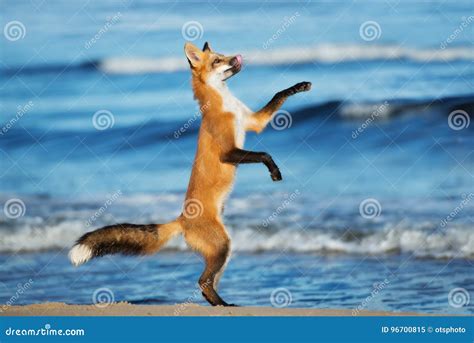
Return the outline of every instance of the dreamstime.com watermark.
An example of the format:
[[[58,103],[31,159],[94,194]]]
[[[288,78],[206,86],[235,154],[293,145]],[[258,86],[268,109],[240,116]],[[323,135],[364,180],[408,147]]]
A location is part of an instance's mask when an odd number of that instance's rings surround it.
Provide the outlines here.
[[[283,18],[283,22],[281,26],[272,34],[272,36],[265,41],[262,46],[265,50],[267,49],[284,34],[289,27],[294,24],[294,23],[300,15],[297,11],[290,16],[290,17],[286,16]]]
[[[458,287],[459,288],[454,288],[449,292],[448,297],[448,302],[451,307],[458,308],[469,305],[470,301],[470,295],[468,291],[466,289]]]
[[[386,277],[382,282],[378,283],[375,283],[371,292],[370,295],[365,298],[356,308],[352,310],[352,314],[353,316],[357,316],[360,312],[361,311],[366,308],[369,303],[372,302],[375,297],[377,297],[380,292],[386,287],[390,284],[390,280]]]
[[[5,303],[1,305],[0,309],[0,313],[2,313],[6,311],[12,306],[20,299],[22,295],[26,293],[26,291],[30,289],[31,288],[34,281],[30,278],[27,282],[23,284],[19,283],[16,290],[15,294],[8,299]]]
[[[373,110],[371,114],[357,129],[352,132],[352,138],[355,139],[361,134],[362,134],[369,125],[380,116],[386,114],[388,110],[389,106],[388,102],[386,100],[384,103],[378,106]]]
[[[10,219],[16,219],[21,217],[25,215],[26,211],[26,206],[24,202],[21,199],[17,198],[13,198],[8,200],[7,200],[3,208],[5,216]]]
[[[118,190],[110,196],[108,198],[104,203],[93,215],[89,217],[85,224],[87,226],[85,227],[90,227],[97,219],[101,217],[112,204],[121,196],[122,196],[122,190]]]
[[[103,35],[107,33],[113,25],[114,25],[119,21],[122,16],[122,12],[117,12],[116,14],[109,18],[107,18],[106,22],[96,33],[93,37],[86,42],[84,43],[84,47],[87,51],[89,49],[101,39]]]
[[[107,110],[101,109],[103,110],[96,111],[93,116],[92,119],[93,126],[98,130],[102,131],[113,127],[115,123],[115,119],[113,113]]]
[[[10,327],[5,330],[5,335],[8,336],[85,336],[85,329],[53,329],[50,324],[45,324],[44,328],[34,329],[29,328],[27,329],[19,329]]]
[[[373,219],[381,215],[382,209],[380,202],[376,199],[372,198],[367,198],[360,203],[359,207],[359,211],[361,216],[366,219]]]
[[[188,307],[194,303],[197,299],[200,299],[202,291],[213,283],[209,279],[202,285],[198,285],[198,288],[193,292],[191,296],[188,297],[185,302],[180,304],[176,304],[174,312],[174,315],[177,316],[181,315],[183,311],[185,311],[187,307]]]
[[[12,118],[6,123],[5,123],[0,131],[0,135],[2,135],[2,136],[8,132],[17,122],[19,120],[27,113],[32,109],[34,105],[33,101],[29,101],[29,102],[22,106],[20,104],[17,108],[16,115]]]
[[[203,204],[200,200],[192,198],[185,200],[183,207],[183,211],[182,213],[185,218],[190,219],[194,219],[201,216],[204,210]]]
[[[274,289],[271,293],[270,298],[270,302],[273,307],[280,308],[288,307],[292,302],[293,300],[291,292],[286,288],[279,287],[281,288],[279,288]]]
[[[92,295],[92,300],[94,305],[99,308],[104,308],[108,306],[113,303],[115,299],[113,291],[111,289],[103,287],[104,288],[99,288],[94,291]]]
[[[5,38],[10,41],[13,42],[23,39],[26,35],[26,29],[25,25],[21,22],[16,20],[8,22],[4,27],[4,30],[3,30]]]
[[[463,200],[461,201],[459,205],[454,208],[447,216],[440,221],[440,226],[443,228],[457,216],[471,201],[474,197],[474,193],[470,192],[472,193],[462,195]]]
[[[272,119],[270,123],[272,128],[275,130],[280,131],[291,127],[292,125],[292,117],[290,113],[288,111],[284,110],[278,110],[272,114]]]
[[[467,17],[463,17],[461,18],[461,22],[455,30],[442,42],[441,41],[440,47],[442,50],[446,49],[448,45],[449,45],[456,40],[461,33],[468,28],[470,24],[474,21],[474,16],[470,15],[472,16]]]
[[[181,33],[183,38],[188,41],[194,41],[202,38],[204,33],[204,29],[201,23],[197,21],[188,21],[182,25]]]
[[[470,117],[469,115],[466,111],[458,109],[460,110],[455,110],[450,113],[448,117],[448,124],[451,129],[457,131],[462,130],[469,127],[470,123]]]
[[[288,196],[273,212],[273,213],[262,222],[262,226],[264,227],[268,227],[281,213],[283,211],[300,195],[300,192],[297,188],[294,192],[289,195]]]
[[[177,130],[174,131],[173,135],[175,139],[179,138],[193,125],[196,120],[201,117],[201,113],[205,111],[209,108],[211,102],[207,101],[204,105],[200,107],[198,111],[196,111],[192,117]]]
[[[359,30],[360,37],[365,41],[372,41],[377,40],[381,37],[382,31],[382,30],[379,24],[375,21],[366,21],[360,25]]]

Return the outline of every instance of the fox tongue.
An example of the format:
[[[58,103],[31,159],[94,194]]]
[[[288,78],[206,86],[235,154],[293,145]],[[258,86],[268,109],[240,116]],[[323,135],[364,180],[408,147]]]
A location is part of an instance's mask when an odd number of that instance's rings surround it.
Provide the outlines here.
[[[242,57],[239,53],[239,55],[237,55],[232,59],[231,64],[234,67],[240,67],[242,64]]]
[[[236,55],[235,57],[239,66],[240,65],[242,64],[242,57],[239,53],[239,55]]]

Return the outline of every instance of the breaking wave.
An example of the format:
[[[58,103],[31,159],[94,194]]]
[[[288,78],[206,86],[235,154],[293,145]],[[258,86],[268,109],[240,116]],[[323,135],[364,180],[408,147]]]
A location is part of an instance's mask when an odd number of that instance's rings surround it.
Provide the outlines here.
[[[326,63],[331,64],[349,62],[358,62],[382,60],[394,61],[405,60],[422,63],[440,63],[461,60],[471,61],[474,57],[474,51],[469,48],[460,47],[445,49],[421,49],[401,48],[397,46],[370,46],[348,45],[320,45],[313,47],[286,48],[277,50],[256,51],[244,53],[244,59],[249,65],[262,66],[272,66],[317,63]],[[141,58],[112,58],[101,61],[98,68],[107,73],[129,74],[171,72],[187,70],[188,66],[183,57],[176,58],[163,58],[159,59]]]
[[[244,52],[244,61],[251,66],[269,66],[302,65],[316,63],[334,64],[352,62],[364,62],[382,60],[395,62],[403,60],[419,63],[443,63],[457,61],[470,61],[474,59],[474,50],[469,47],[452,47],[444,49],[436,48],[407,48],[394,45],[375,46],[322,44],[311,47],[291,47],[274,50],[264,50]],[[183,56],[167,56],[159,58],[139,57],[109,57],[76,64],[35,65],[26,67],[2,69],[7,74],[26,74],[78,70],[91,70],[98,69],[103,72],[113,74],[135,74],[158,73],[167,73],[188,70],[188,64]]]
[[[367,233],[357,232],[346,233],[321,231],[275,230],[266,231],[249,228],[234,228],[229,230],[232,238],[234,251],[254,253],[273,251],[278,252],[312,253],[329,254],[356,254],[371,255],[407,253],[419,257],[442,258],[474,258],[474,231],[467,228],[454,228],[439,232],[433,232],[408,228],[404,229],[389,228],[376,232]],[[0,240],[0,252],[6,253],[19,251],[24,252],[42,251],[69,248],[80,235],[85,232],[84,222],[75,221],[61,223],[51,226],[30,225],[14,232],[3,234]],[[188,249],[182,239],[175,239],[169,243],[165,250],[177,250],[182,251]]]

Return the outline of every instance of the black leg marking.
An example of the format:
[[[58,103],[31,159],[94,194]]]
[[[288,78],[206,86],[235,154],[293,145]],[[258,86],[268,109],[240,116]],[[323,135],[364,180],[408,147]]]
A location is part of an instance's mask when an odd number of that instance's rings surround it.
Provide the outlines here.
[[[271,175],[272,181],[278,181],[282,180],[282,176],[278,167],[269,154],[264,152],[256,152],[235,148],[229,152],[222,158],[222,162],[229,163],[237,164],[258,163],[263,163],[268,169]]]
[[[229,249],[226,245],[217,255],[213,256],[209,256],[205,258],[206,266],[204,271],[201,276],[199,280],[199,285],[201,289],[203,297],[213,306],[233,306],[227,303],[220,297],[215,288],[215,284],[217,283],[216,278],[219,272],[222,272],[222,268],[224,268],[226,261],[228,257]]]

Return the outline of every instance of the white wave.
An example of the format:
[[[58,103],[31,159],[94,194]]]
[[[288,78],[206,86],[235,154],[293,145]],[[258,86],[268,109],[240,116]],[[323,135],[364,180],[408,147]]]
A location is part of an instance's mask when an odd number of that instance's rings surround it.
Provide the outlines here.
[[[373,119],[384,119],[389,117],[393,112],[391,106],[386,101],[385,103],[373,104],[356,103],[352,103],[346,104],[341,108],[340,113],[343,118],[350,118],[359,119],[369,117]]]
[[[354,61],[391,60],[407,59],[418,62],[450,62],[456,60],[462,60],[471,61],[474,57],[474,49],[466,47],[455,47],[443,49],[428,49],[406,48],[393,45],[382,46],[342,45],[323,44],[311,47],[294,47],[271,50],[250,51],[244,54],[244,61],[250,65],[273,65],[302,64],[314,62],[327,63],[338,63]],[[187,70],[188,66],[185,57],[148,58],[111,58],[103,60],[98,67],[106,73],[131,74],[173,72]]]
[[[111,58],[100,62],[99,69],[107,73],[114,74],[134,74],[153,73],[172,72],[185,70],[186,62],[181,58],[164,58],[160,59],[142,58]]]
[[[474,231],[465,227],[455,227],[434,233],[421,228],[413,229],[388,228],[358,236],[342,235],[340,231],[334,232],[311,230],[304,231],[287,229],[280,230],[241,228],[232,228],[230,232],[232,239],[233,250],[237,252],[260,252],[271,251],[280,252],[285,251],[301,253],[330,253],[372,255],[392,253],[408,253],[420,257],[445,258],[474,258]],[[70,248],[79,236],[89,230],[85,229],[83,221],[68,221],[53,225],[43,226],[39,223],[32,222],[13,232],[3,232],[0,241],[0,252],[25,251],[35,251]],[[167,249],[180,250],[188,249],[183,238],[173,240],[167,245]]]
[[[44,226],[41,220],[34,220],[24,224],[21,228],[17,227],[13,232],[8,232],[2,231],[0,242],[0,252],[31,251],[36,251],[66,248],[71,247],[76,239],[84,232],[85,222],[80,220],[66,221],[52,225]]]
[[[235,250],[252,252],[265,251],[290,251],[304,253],[323,253],[364,254],[409,253],[419,257],[450,258],[454,257],[463,258],[474,258],[474,231],[467,229],[452,229],[434,234],[427,231],[411,229],[390,229],[372,233],[357,239],[347,240],[337,234],[331,233],[285,230],[267,234],[261,231],[248,230],[235,230],[232,234]]]

